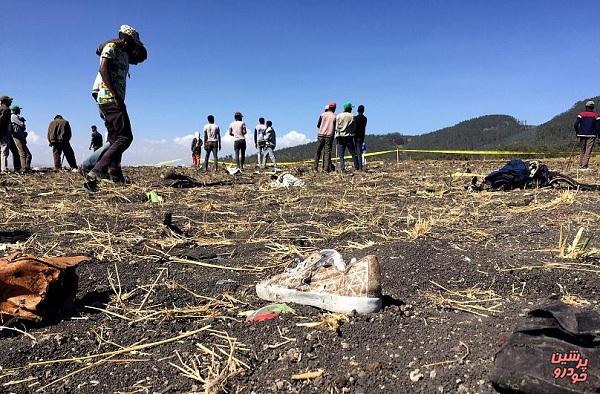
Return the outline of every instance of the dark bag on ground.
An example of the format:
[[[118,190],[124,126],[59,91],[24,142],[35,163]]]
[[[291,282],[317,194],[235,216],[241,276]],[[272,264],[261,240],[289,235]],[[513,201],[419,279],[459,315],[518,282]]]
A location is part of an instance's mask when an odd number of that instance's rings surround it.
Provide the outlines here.
[[[525,320],[518,324],[507,342],[495,356],[494,365],[490,378],[494,388],[503,393],[575,393],[600,392],[600,314],[593,311],[574,307],[557,301],[551,304],[543,306],[530,312]]]
[[[491,173],[484,178],[484,189],[501,190],[511,190],[517,188],[523,188],[525,187],[530,174],[529,165],[525,162],[521,160],[511,160],[501,168]]]

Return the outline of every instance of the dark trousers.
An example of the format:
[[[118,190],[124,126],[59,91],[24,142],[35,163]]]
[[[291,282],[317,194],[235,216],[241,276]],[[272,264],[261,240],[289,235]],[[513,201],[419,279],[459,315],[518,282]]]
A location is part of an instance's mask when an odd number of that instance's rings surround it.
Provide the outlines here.
[[[314,167],[316,171],[318,171],[319,161],[323,158],[323,169],[328,172],[332,171],[331,170],[331,157],[333,141],[333,137],[318,136],[317,145],[317,150],[315,158]]]
[[[208,171],[208,167],[209,157],[212,151],[215,167],[215,171],[219,170],[218,169],[218,144],[215,142],[208,141],[205,145],[205,151],[206,151],[205,155],[204,164],[203,168],[207,171]]]
[[[595,143],[596,137],[580,137],[581,152],[580,155],[580,161],[579,165],[583,168],[587,168],[588,167],[593,147]]]
[[[125,107],[118,107],[115,103],[99,104],[100,111],[105,123],[108,132],[107,137],[107,141],[111,144],[103,154],[94,167],[93,172],[100,174],[109,174],[115,176],[122,176],[121,163],[123,153],[131,144],[133,140],[133,136],[129,117]]]
[[[364,138],[355,138],[354,140],[356,153],[358,160],[359,165],[359,169],[362,170],[363,168],[363,156],[362,147],[364,142]]]
[[[238,169],[243,169],[245,161],[246,141],[244,140],[235,140],[234,143],[235,158],[237,165]]]
[[[53,149],[53,153],[54,165],[55,170],[59,170],[62,168],[61,157],[63,153],[70,167],[73,169],[77,168],[77,165],[74,152],[69,142],[70,141],[63,141],[59,142],[52,142],[51,145]]]
[[[356,154],[355,145],[353,137],[337,137],[339,153],[340,167],[340,172],[345,172],[345,158],[344,158],[347,148],[350,153],[352,157],[354,163],[354,167],[357,171],[359,168],[358,159]]]

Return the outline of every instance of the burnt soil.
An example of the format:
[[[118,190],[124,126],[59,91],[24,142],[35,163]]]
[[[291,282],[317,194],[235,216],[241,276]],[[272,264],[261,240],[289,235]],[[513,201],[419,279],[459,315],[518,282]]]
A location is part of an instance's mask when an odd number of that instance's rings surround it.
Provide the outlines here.
[[[123,187],[103,183],[96,194],[83,190],[81,174],[67,172],[1,176],[0,180],[3,253],[22,252],[40,256],[85,255],[91,260],[78,267],[80,280],[75,309],[36,325],[13,321],[5,323],[32,336],[9,330],[0,331],[0,392],[189,392],[220,391],[245,393],[286,392],[461,392],[482,393],[495,392],[488,378],[496,352],[528,310],[558,296],[598,309],[600,266],[597,255],[573,259],[558,256],[560,228],[570,241],[581,226],[586,235],[597,234],[600,229],[600,193],[544,189],[472,193],[464,191],[470,177],[451,178],[454,172],[486,173],[501,166],[502,161],[407,161],[400,164],[372,164],[370,172],[345,176],[311,173],[307,167],[290,170],[307,183],[303,188],[271,189],[270,174],[248,171],[235,177],[224,173],[205,173],[189,168],[134,167],[125,170],[132,183]],[[299,257],[323,248],[335,248],[347,258],[375,254],[380,261],[385,309],[372,315],[351,315],[337,330],[296,326],[301,323],[322,321],[324,312],[315,308],[290,304],[297,312],[266,321],[249,323],[237,313],[268,305],[254,294],[255,282],[293,266]],[[600,183],[598,170],[577,174],[565,160],[548,160],[549,167],[590,183]],[[200,182],[198,187],[176,189],[163,176],[169,172],[187,175]],[[126,351],[111,357],[76,358],[167,340],[135,352]],[[443,301],[449,299],[469,301],[483,309],[463,310]],[[198,380],[182,375],[182,363],[199,368]],[[316,379],[292,380],[293,374],[323,370]],[[154,189],[165,202],[149,203],[145,194]],[[207,326],[211,328],[175,341],[170,339]],[[172,213],[173,228],[163,225],[165,213]],[[39,366],[35,362],[61,359],[68,360]],[[593,238],[587,250],[600,247]]]

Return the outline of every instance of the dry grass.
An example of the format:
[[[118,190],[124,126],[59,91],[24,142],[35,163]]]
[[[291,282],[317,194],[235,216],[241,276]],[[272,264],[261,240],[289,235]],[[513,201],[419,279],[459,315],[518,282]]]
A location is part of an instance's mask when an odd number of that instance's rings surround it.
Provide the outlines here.
[[[435,282],[429,281],[443,291],[433,292],[425,292],[425,296],[436,306],[446,309],[458,310],[471,313],[480,316],[487,317],[501,312],[500,308],[503,304],[503,298],[499,297],[493,290],[489,289],[485,290],[478,287],[473,287],[462,290],[450,290]]]

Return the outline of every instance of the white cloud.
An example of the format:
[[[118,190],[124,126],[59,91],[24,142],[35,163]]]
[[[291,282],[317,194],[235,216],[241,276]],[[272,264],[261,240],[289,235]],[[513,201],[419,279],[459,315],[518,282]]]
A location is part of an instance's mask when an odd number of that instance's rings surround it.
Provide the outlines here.
[[[181,146],[186,146],[186,147],[190,146],[192,141],[194,137],[194,134],[187,134],[187,135],[175,137],[173,140],[174,143]]]
[[[37,145],[42,143],[40,135],[37,132],[33,131],[28,131],[27,142],[31,144]]]
[[[144,144],[157,145],[165,145],[167,142],[167,140],[163,138],[164,139],[142,139],[142,143]]]
[[[301,145],[312,142],[306,135],[302,133],[295,130],[293,130],[277,138],[277,147],[278,149],[296,146]]]

